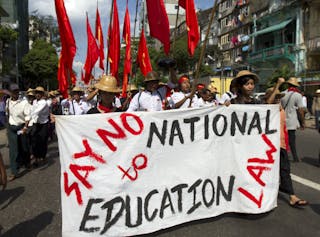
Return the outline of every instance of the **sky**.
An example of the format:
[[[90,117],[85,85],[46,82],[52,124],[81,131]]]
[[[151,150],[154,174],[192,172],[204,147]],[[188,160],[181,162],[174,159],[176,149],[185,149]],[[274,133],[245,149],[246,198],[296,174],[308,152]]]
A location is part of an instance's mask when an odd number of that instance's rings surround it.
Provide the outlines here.
[[[111,0],[65,0],[65,7],[70,20],[77,46],[77,52],[74,61],[73,67],[79,76],[81,67],[82,68],[85,61],[87,49],[86,17],[86,13],[87,11],[93,34],[95,27],[95,19],[97,4],[99,9],[102,26],[104,33],[105,47],[106,45],[106,34],[109,23],[109,19],[111,4]],[[40,15],[51,15],[56,19],[54,0],[29,0],[29,13],[37,10]],[[126,0],[117,0],[120,25],[120,33],[122,38],[122,28],[126,5]],[[128,0],[128,3],[130,16],[132,36],[133,37],[136,0]],[[196,9],[206,9],[214,5],[214,0],[195,0]],[[95,74],[98,75],[102,74],[102,71],[96,66]],[[137,32],[135,36],[139,36]],[[136,29],[138,29],[137,25]]]

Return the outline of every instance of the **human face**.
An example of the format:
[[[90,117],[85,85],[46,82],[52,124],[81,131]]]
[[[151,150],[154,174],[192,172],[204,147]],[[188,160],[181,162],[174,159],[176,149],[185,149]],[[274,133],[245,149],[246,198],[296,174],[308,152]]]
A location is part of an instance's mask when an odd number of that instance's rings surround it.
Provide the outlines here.
[[[80,94],[82,94],[78,92],[74,92],[73,97],[74,100],[79,101],[80,99]]]
[[[249,96],[253,94],[253,89],[254,91],[255,84],[253,79],[249,79],[242,87],[241,89],[243,93],[245,96]]]
[[[181,91],[186,93],[190,91],[190,83],[188,79],[186,80],[184,80],[180,85]]]
[[[102,105],[106,105],[105,106],[112,104],[115,94],[115,93],[103,91],[100,90],[99,93],[101,100]]]
[[[146,84],[146,90],[152,92],[156,91],[158,87],[159,81],[157,80],[153,80],[151,81],[147,81]]]
[[[35,91],[35,97],[38,101],[39,100],[43,97],[43,93],[39,91]]]

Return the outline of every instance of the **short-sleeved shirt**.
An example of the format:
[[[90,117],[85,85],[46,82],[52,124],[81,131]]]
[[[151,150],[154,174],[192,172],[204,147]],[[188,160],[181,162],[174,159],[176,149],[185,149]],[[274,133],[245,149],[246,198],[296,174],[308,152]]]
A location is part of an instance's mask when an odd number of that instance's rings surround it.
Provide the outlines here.
[[[79,102],[78,102],[74,100],[70,103],[69,112],[70,114],[75,115],[73,114],[77,115],[86,114],[89,109],[90,109],[90,104],[85,101],[81,99]]]
[[[174,92],[171,96],[172,104],[174,105],[182,100],[191,93],[186,93],[186,94],[182,92]],[[199,107],[198,99],[197,95],[194,95],[192,99],[192,102],[190,107],[195,108]],[[189,108],[190,101],[189,97],[180,107],[181,108]]]
[[[302,95],[300,93],[286,90],[284,93],[285,93],[285,95],[281,100],[281,104],[284,109],[286,113],[286,122],[287,130],[295,130],[300,127],[299,121],[298,119],[296,110],[299,108],[303,108],[302,97]]]
[[[162,87],[157,89],[157,90],[152,92],[148,91],[142,91],[136,94],[132,99],[130,103],[129,107],[127,111],[129,112],[136,111],[162,111],[163,109],[163,99],[165,98],[166,92],[166,87]]]

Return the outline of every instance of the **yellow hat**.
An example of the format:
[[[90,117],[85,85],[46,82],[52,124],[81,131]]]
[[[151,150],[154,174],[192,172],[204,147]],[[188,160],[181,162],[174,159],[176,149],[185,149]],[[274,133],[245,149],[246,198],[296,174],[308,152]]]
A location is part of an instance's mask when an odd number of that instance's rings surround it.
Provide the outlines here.
[[[72,92],[78,92],[83,93],[83,90],[79,87],[74,87],[72,90]]]
[[[110,75],[103,75],[98,83],[95,84],[95,88],[99,89],[99,90],[108,92],[117,93],[121,92],[121,90],[118,86],[117,88],[117,82],[116,78]]]
[[[259,80],[259,77],[254,73],[251,72],[247,70],[243,70],[239,72],[238,72],[237,76],[232,80],[235,80],[237,82],[240,78],[244,77],[248,77],[252,78],[255,82],[256,84]]]
[[[43,92],[44,94],[45,91],[43,87],[39,86],[35,88],[34,91],[37,92]]]
[[[300,85],[297,78],[295,77],[290,77],[288,81],[285,82],[294,86],[299,87]]]
[[[128,84],[127,87],[127,91],[137,91],[138,89],[135,84]]]
[[[158,81],[160,80],[159,77],[158,73],[154,71],[150,71],[150,73],[149,71],[144,79],[144,82],[153,81]]]

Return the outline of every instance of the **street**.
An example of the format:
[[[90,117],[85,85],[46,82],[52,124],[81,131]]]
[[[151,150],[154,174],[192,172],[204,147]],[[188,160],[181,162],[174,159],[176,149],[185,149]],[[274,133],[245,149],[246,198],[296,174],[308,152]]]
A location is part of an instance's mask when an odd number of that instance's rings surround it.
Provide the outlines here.
[[[288,196],[280,192],[278,198],[278,207],[268,213],[257,215],[249,215],[233,213],[229,213],[213,218],[195,221],[153,233],[145,236],[159,236],[163,237],[170,236],[221,236],[225,237],[238,236],[260,236],[288,236],[292,237],[307,236],[320,236],[320,172],[318,156],[320,150],[319,133],[314,129],[314,125],[309,121],[309,127],[302,131],[297,131],[297,145],[298,153],[303,161],[299,163],[291,163],[291,169],[294,188],[297,195],[311,204],[303,209],[291,208],[288,203]],[[57,140],[49,144],[47,164],[41,166],[29,172],[23,171],[21,177],[8,183],[6,191],[0,191],[0,236],[7,237],[23,236],[30,237],[35,236],[52,237],[61,236],[61,214],[60,191],[60,169],[58,147]],[[10,173],[9,169],[8,150],[6,138],[6,129],[1,129],[0,134],[0,146],[5,162],[8,174]]]

